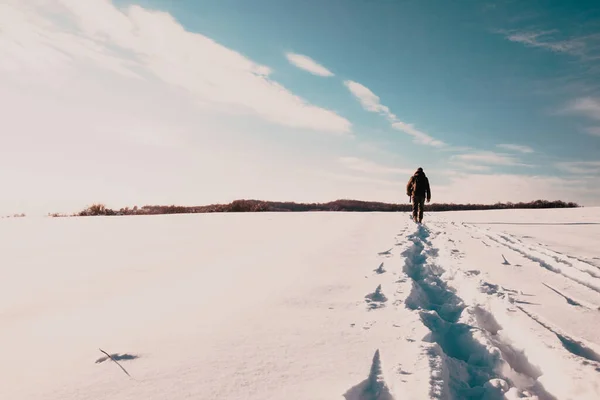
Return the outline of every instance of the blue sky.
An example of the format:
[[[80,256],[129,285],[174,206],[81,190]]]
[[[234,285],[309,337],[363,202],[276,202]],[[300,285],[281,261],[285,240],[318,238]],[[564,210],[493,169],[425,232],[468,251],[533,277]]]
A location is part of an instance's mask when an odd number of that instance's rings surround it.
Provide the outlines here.
[[[404,184],[415,167],[422,166],[432,181],[433,201],[466,202],[526,201],[541,198],[574,201],[587,205],[600,205],[600,5],[591,2],[527,1],[465,1],[451,7],[440,1],[362,0],[295,1],[279,0],[165,1],[56,0],[24,2],[11,0],[0,6],[0,83],[3,87],[0,104],[11,115],[2,122],[0,176],[8,194],[0,203],[0,212],[71,211],[97,201],[116,207],[135,204],[203,204],[245,198],[304,201],[325,201],[340,198],[405,202]]]

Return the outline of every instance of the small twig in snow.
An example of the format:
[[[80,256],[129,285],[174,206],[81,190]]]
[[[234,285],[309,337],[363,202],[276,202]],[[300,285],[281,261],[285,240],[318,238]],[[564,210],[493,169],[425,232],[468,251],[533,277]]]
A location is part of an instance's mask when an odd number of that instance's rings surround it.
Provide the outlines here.
[[[119,363],[109,354],[103,350],[102,349],[98,349],[103,353],[120,367],[130,378],[132,378],[130,374],[126,371],[124,367]]]

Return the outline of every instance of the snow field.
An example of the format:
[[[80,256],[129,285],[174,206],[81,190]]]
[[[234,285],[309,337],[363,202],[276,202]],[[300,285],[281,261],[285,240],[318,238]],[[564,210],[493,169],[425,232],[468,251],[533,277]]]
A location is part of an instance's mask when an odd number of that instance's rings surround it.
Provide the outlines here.
[[[600,399],[600,306],[598,253],[587,245],[584,252],[575,230],[587,239],[600,231],[589,219],[600,217],[599,210],[544,210],[535,217],[549,225],[525,225],[529,211],[425,214],[425,225],[417,226],[403,213],[223,214],[109,218],[26,219],[1,223],[0,272],[8,278],[0,282],[0,341],[6,362],[1,365],[0,398],[39,399],[338,399],[354,400],[389,399]],[[551,229],[566,240],[551,247],[545,239]],[[130,377],[98,349],[112,353]]]

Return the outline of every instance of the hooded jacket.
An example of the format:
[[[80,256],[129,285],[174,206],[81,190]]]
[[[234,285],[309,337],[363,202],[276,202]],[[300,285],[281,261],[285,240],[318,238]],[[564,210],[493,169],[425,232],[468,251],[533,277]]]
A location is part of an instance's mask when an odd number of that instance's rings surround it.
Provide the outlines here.
[[[413,197],[413,196],[425,198],[430,201],[431,196],[431,192],[429,182],[427,177],[420,167],[409,180],[406,188],[408,197]]]

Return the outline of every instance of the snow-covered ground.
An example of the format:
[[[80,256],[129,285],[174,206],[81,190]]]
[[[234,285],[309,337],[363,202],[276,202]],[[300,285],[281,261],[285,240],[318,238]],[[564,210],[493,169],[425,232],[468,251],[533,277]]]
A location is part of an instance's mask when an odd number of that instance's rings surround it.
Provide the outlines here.
[[[354,400],[539,398],[544,399],[600,399],[600,208],[572,210],[458,212],[427,214],[423,226],[413,224],[406,213],[207,214],[142,217],[30,218],[0,221],[0,400],[145,399]],[[108,358],[100,349],[110,353],[119,365]]]

